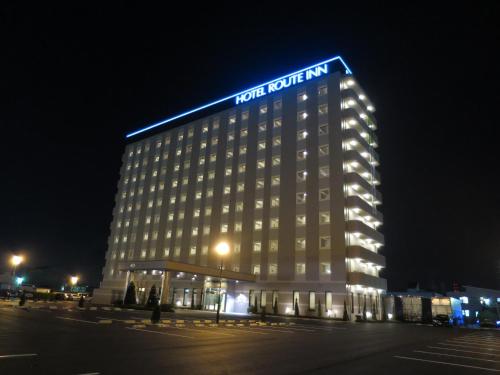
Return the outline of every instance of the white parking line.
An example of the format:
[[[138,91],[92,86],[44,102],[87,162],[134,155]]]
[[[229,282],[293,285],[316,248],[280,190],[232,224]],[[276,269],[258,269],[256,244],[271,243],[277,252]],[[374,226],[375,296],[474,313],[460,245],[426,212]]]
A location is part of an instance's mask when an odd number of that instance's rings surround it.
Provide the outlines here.
[[[432,352],[418,350],[414,350],[414,352],[419,353],[434,355],[438,355],[450,357],[455,357],[459,358],[476,360],[489,362],[500,363],[500,361],[488,359],[474,357],[458,355],[448,354],[444,353]]]
[[[480,346],[481,345],[485,346],[498,347],[500,348],[500,344],[497,345],[497,343],[491,343],[484,341],[474,340],[459,338],[455,338],[457,339],[447,340],[448,341],[455,341],[465,343],[469,343],[472,345]]]
[[[445,365],[461,367],[477,369],[495,372],[500,372],[500,370],[496,369],[481,367],[469,365],[459,364],[451,362],[435,361],[431,360],[427,360],[418,358],[401,356],[394,356],[394,358],[409,360],[425,362],[432,363],[441,364]]]
[[[36,356],[39,354],[29,353],[27,354],[18,354],[4,355],[0,355],[0,359],[18,358],[21,357],[31,357]]]
[[[468,353],[485,355],[497,357],[499,357],[498,355],[490,353],[479,352],[467,350],[457,349],[451,348],[447,348],[432,346],[427,346],[428,348],[435,349],[452,351]]]
[[[62,317],[59,316],[55,318],[66,320],[82,322],[94,324],[98,324],[97,322],[85,320],[70,318],[66,317]]]
[[[456,344],[444,343],[437,343],[440,345],[454,346],[461,347],[465,347],[470,348],[471,345]],[[481,347],[480,349],[484,350],[495,351],[500,352],[500,350],[496,349],[492,349],[487,347]],[[474,346],[478,346],[480,345],[476,345]]]
[[[125,327],[125,329],[129,329],[129,330],[145,332],[153,333],[163,335],[174,336],[192,339],[194,339],[194,337],[170,333],[163,332],[150,330],[135,328],[129,327]]]
[[[80,375],[100,375],[100,373],[98,372],[93,372],[91,373],[87,373],[77,374]]]

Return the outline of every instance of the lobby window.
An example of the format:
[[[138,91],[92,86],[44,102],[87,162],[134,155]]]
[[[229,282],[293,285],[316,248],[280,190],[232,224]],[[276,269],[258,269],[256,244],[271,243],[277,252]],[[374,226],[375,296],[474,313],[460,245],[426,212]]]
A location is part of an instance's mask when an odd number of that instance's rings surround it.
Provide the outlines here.
[[[305,263],[296,263],[296,274],[304,274],[305,272]]]
[[[257,230],[261,230],[262,228],[262,220],[256,220],[254,223],[254,229]]]
[[[260,274],[260,265],[254,265],[253,268],[253,274],[257,274],[256,275]]]
[[[319,156],[325,156],[329,155],[329,146],[327,145],[322,145],[320,146],[319,147]]]
[[[273,263],[271,264],[269,264],[269,274],[272,275],[276,275],[277,273],[277,268],[278,268],[277,264]]]
[[[319,240],[321,250],[322,249],[330,249],[331,247],[331,237],[329,236],[321,236]]]
[[[279,136],[275,136],[277,137],[273,137],[273,141],[272,142],[273,146],[277,146],[281,145],[281,137]]]
[[[318,88],[318,96],[323,96],[327,94],[328,93],[328,89],[326,85],[320,85]]]
[[[297,136],[297,140],[303,140],[307,138],[308,134],[309,133],[305,130],[300,130],[299,132],[298,130]]]
[[[279,218],[271,218],[270,221],[270,227],[271,229],[275,229],[279,228]]]
[[[263,200],[261,199],[257,199],[255,202],[255,208],[258,209],[262,209],[263,207]]]
[[[244,191],[244,184],[243,182],[239,182],[237,185],[237,191],[240,192]]]
[[[308,114],[304,111],[299,111],[297,114],[297,119],[298,121],[302,121],[306,119],[308,116]]]
[[[270,240],[269,243],[269,251],[272,252],[277,252],[278,250],[278,240]]]
[[[319,176],[320,178],[324,177],[328,177],[329,175],[329,168],[328,166],[324,166],[319,168]]]
[[[316,298],[315,300],[316,293],[311,291],[309,293],[309,310],[315,310],[316,308]]]
[[[296,250],[305,250],[306,246],[306,239],[304,238],[296,238],[295,245]]]
[[[267,114],[267,105],[263,104],[265,105],[261,105],[259,108],[259,114],[263,115],[266,114]]]
[[[196,255],[197,248],[195,247],[197,246],[191,246],[190,249],[190,255]]]
[[[253,244],[253,251],[256,252],[260,252],[261,250],[262,245],[260,241],[255,241]]]
[[[272,196],[271,199],[271,207],[279,207],[279,204],[280,200],[279,196]]]
[[[322,224],[326,224],[330,223],[330,213],[328,212],[320,212],[319,217],[319,223]]]
[[[272,159],[272,165],[275,166],[279,166],[281,161],[281,160],[280,156],[274,156]]]
[[[318,114],[321,115],[326,115],[328,112],[328,106],[327,104],[323,104],[318,106]]]
[[[297,159],[298,161],[303,160],[305,160],[307,156],[307,151],[305,149],[297,151]]]
[[[273,128],[280,128],[282,126],[282,122],[281,118],[277,118],[273,120]]]
[[[303,170],[302,171],[298,171],[296,175],[297,177],[297,181],[300,182],[304,182],[306,179],[307,175],[307,171]]]
[[[278,175],[276,176],[272,176],[271,179],[271,184],[274,186],[276,186],[280,184],[280,176]]]
[[[265,159],[260,159],[262,160],[258,160],[257,163],[257,169],[261,169],[265,168]]]
[[[275,102],[274,100],[273,106],[274,110],[278,110],[282,109],[282,101],[280,100],[276,100]]]
[[[266,146],[266,141],[259,141],[258,144],[258,150],[265,150]]]
[[[259,132],[265,132],[267,127],[267,126],[266,122],[263,122],[259,124],[258,127]]]
[[[319,200],[322,201],[329,200],[330,198],[330,190],[329,188],[319,189]]]
[[[331,267],[330,263],[326,262],[322,262],[320,265],[320,272],[323,274],[331,274]]]
[[[256,182],[256,189],[263,189],[264,187],[264,180],[262,177],[261,179],[257,179]]]

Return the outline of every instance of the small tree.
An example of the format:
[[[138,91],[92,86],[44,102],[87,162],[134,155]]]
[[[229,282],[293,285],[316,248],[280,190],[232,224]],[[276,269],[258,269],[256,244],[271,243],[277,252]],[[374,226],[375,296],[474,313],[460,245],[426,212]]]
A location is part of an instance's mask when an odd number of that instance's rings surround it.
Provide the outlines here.
[[[126,305],[132,305],[137,303],[136,290],[135,284],[132,280],[128,285],[124,301],[125,306]]]
[[[278,303],[277,299],[274,299],[273,304],[273,313],[276,315],[278,315]]]
[[[190,307],[193,311],[195,308],[195,302],[194,293],[194,289],[191,289],[191,305]]]
[[[362,316],[363,320],[367,320],[366,311],[367,313],[366,299],[366,295],[365,295],[363,307],[363,311]]]
[[[26,302],[26,296],[24,292],[24,290],[21,294],[19,302],[19,306],[24,306]]]
[[[318,300],[318,317],[322,317],[322,307],[321,302],[322,301]]]
[[[344,299],[344,306],[343,317],[343,321],[347,321],[349,320],[349,316],[348,315],[346,302]]]
[[[83,295],[82,295],[79,300],[78,307],[83,308],[84,306],[84,299]]]
[[[374,302],[372,305],[372,320],[377,320],[377,316],[375,315],[377,315],[376,306]]]
[[[381,319],[382,321],[386,321],[387,319],[386,311],[385,306],[385,302],[383,298],[381,298]]]
[[[151,317],[151,322],[154,324],[159,323],[159,322],[161,318],[161,308],[159,304],[157,303],[156,303],[153,308],[152,314]]]
[[[297,298],[295,301],[294,308],[295,317],[296,316],[298,317],[300,313],[299,309],[298,300]]]
[[[153,284],[150,290],[147,302],[147,306],[152,307],[157,304],[158,300],[157,302],[156,286]]]
[[[252,312],[256,314],[257,312],[258,314],[258,301],[257,296],[255,296],[253,310]]]

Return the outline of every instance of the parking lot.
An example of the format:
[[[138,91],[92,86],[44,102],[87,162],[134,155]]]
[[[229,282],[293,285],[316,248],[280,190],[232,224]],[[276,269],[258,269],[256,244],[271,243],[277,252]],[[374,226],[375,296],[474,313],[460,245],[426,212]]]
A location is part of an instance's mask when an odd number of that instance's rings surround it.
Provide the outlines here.
[[[256,317],[223,315],[219,326],[214,323],[214,313],[193,311],[163,314],[161,323],[152,325],[149,320],[150,312],[104,307],[86,307],[80,310],[75,303],[31,303],[23,309],[2,303],[0,307],[0,374],[127,374],[148,372],[163,373],[210,374],[274,373],[281,374],[316,373],[383,374],[387,373],[426,374],[455,372],[461,374],[500,372],[500,333],[493,330],[472,330],[460,328],[437,328],[424,325],[393,323],[348,323],[333,321],[270,317],[261,323]]]

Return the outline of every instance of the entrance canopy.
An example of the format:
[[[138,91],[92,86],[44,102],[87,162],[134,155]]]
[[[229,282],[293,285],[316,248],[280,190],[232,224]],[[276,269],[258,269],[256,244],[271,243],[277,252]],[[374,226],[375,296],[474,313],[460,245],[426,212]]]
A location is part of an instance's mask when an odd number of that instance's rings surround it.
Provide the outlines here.
[[[252,282],[256,282],[256,276],[252,274],[231,271],[223,269],[221,274],[219,269],[215,268],[179,262],[167,260],[166,261],[160,260],[154,260],[152,261],[136,261],[120,262],[118,265],[119,270],[124,271],[131,271],[129,272],[137,271],[152,270],[165,271],[180,272],[217,277],[221,276],[226,279]]]

